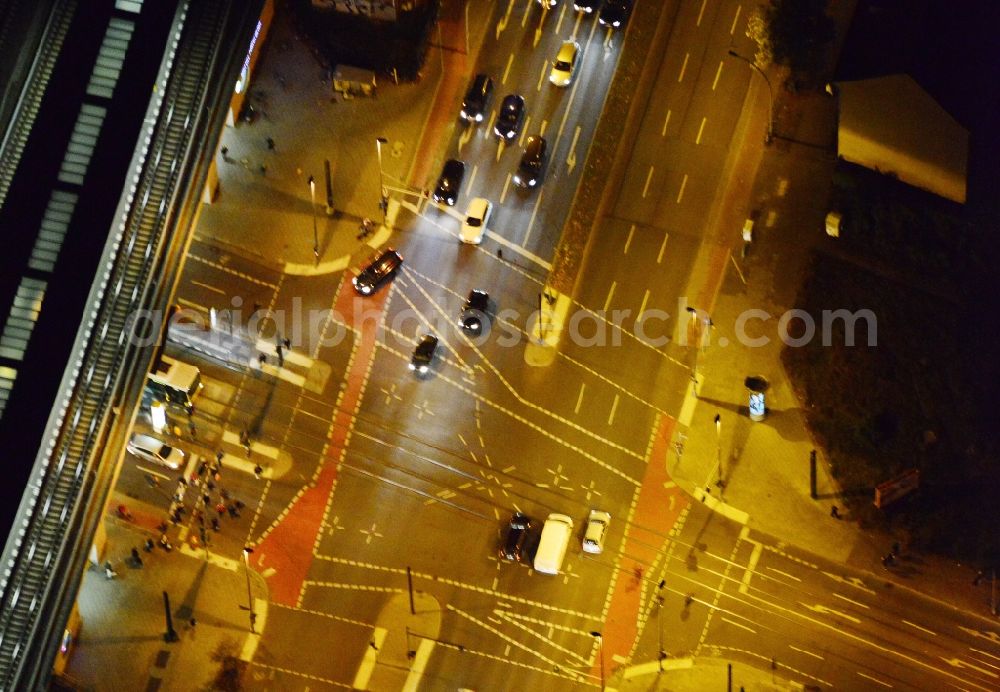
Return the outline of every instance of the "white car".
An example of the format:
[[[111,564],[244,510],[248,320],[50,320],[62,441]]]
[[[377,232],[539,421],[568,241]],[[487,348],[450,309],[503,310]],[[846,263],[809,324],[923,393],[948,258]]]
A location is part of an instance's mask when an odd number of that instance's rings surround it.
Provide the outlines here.
[[[164,442],[150,435],[135,432],[125,446],[128,452],[141,459],[176,470],[183,466],[185,459],[185,452],[169,445]]]
[[[550,82],[554,85],[564,87],[569,85],[572,81],[578,61],[580,47],[577,42],[571,40],[567,40],[562,43],[553,65],[550,75]]]
[[[475,198],[470,202],[465,219],[462,224],[460,238],[463,243],[474,244],[481,243],[492,213],[492,203],[484,198]]]
[[[608,512],[597,510],[591,510],[584,538],[582,542],[582,548],[586,553],[599,554],[603,552],[606,535],[611,516]]]

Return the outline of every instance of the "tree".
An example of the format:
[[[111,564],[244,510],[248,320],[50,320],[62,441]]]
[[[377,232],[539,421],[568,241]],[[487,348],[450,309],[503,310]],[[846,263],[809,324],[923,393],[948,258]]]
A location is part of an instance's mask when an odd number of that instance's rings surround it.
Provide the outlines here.
[[[750,18],[747,34],[758,43],[757,64],[772,62],[786,66],[791,70],[793,82],[808,81],[818,76],[825,64],[826,48],[834,36],[835,25],[832,19],[826,12],[828,0],[770,0],[769,4],[759,8],[761,12]]]

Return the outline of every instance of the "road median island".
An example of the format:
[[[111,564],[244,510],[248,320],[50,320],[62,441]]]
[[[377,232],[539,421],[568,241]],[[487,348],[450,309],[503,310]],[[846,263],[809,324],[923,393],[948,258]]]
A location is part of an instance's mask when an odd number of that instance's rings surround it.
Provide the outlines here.
[[[679,2],[672,1],[661,4],[649,2],[638,3],[629,24],[627,37],[582,170],[579,183],[557,246],[548,284],[558,291],[572,296],[585,262],[589,240],[594,229],[606,213],[621,184],[649,95],[659,67],[659,57],[665,50],[673,20],[679,8]],[[658,56],[654,61],[648,56]]]

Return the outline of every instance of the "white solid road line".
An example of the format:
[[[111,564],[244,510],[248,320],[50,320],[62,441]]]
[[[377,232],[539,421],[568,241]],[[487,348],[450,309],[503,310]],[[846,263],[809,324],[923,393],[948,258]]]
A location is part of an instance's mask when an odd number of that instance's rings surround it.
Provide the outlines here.
[[[467,184],[465,193],[468,198],[472,195],[473,184],[478,171],[478,165],[474,164],[470,177]]]
[[[620,400],[620,396],[616,393],[614,397],[613,403],[609,414],[608,421],[608,425],[612,425],[614,420],[615,414]]]
[[[522,247],[526,246],[530,237],[540,203],[544,193],[544,189],[539,189],[537,196],[535,198],[534,203],[525,234],[524,240],[521,244]]]
[[[763,547],[761,543],[747,540],[755,544],[749,560],[738,592],[742,594],[747,594],[749,590],[749,585],[758,561],[762,553]]]
[[[731,25],[730,34],[734,35],[741,12],[742,6],[738,5],[735,12],[733,20]]]
[[[642,193],[642,198],[646,198],[647,196],[654,171],[654,166],[650,165],[645,182]]]
[[[894,687],[890,684],[878,679],[859,671],[857,673],[858,675],[881,685],[885,687],[891,688]]]
[[[724,616],[722,616],[721,619],[726,622],[736,627],[746,630],[751,633],[756,634],[756,630],[753,629],[743,624],[739,623]]]
[[[429,639],[423,638],[418,646],[409,672],[402,688],[403,692],[416,692],[425,670],[426,666],[434,647],[435,642]]]
[[[661,131],[661,137],[665,137],[670,119],[671,115],[671,111],[672,110],[668,109],[665,117],[663,125]]]
[[[806,655],[811,656],[820,660],[825,660],[823,656],[807,650],[797,647],[793,645],[789,644],[789,648]]]
[[[724,62],[720,61],[712,86],[712,91],[715,91],[723,70],[723,63]]]
[[[632,241],[635,229],[635,223],[631,224],[624,248],[623,253],[627,255]]]
[[[368,688],[368,683],[375,668],[377,661],[378,651],[381,647],[387,634],[387,630],[384,628],[375,627],[371,640],[371,645],[365,650],[365,654],[357,671],[352,685],[354,689],[365,690]]]
[[[206,289],[210,291],[224,295],[227,293],[224,290],[199,281],[192,280],[190,285],[198,286]]]
[[[678,83],[682,82],[685,74],[686,69],[689,59],[689,53],[686,53],[684,59],[677,81]]]
[[[657,264],[661,263],[667,243],[669,236],[665,231],[663,240],[656,260]]]
[[[575,415],[579,413],[583,398],[585,389],[585,383],[581,383],[580,389],[578,397],[574,411]]]
[[[688,179],[688,174],[685,174],[682,180],[682,182],[676,199],[676,203],[679,204],[681,203]]]
[[[707,117],[703,117],[701,121],[695,142],[695,143],[700,145],[705,125],[707,121]]]
[[[514,55],[512,52],[509,56],[505,69],[501,78],[501,83],[506,84],[509,73],[514,59]]]
[[[603,312],[607,314],[616,286],[616,281],[613,280],[605,301],[603,308]]]
[[[869,605],[859,602],[837,593],[832,593],[831,595],[849,603],[857,607],[866,609],[870,609]]]
[[[704,11],[708,0],[703,0],[696,20],[696,27],[700,26],[703,16]]]
[[[906,620],[901,620],[902,623],[936,637],[938,633],[934,631],[921,626]]]

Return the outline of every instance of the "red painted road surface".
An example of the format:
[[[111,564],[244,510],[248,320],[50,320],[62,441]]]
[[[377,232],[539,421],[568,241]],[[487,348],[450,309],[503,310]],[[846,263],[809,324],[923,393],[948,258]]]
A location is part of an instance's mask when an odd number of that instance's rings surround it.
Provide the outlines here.
[[[681,489],[673,485],[666,469],[667,454],[676,421],[668,416],[661,416],[655,435],[630,530],[622,548],[623,556],[614,586],[607,618],[602,631],[606,680],[614,671],[616,656],[624,658],[630,654],[638,634],[637,616],[641,609],[641,581],[646,579],[646,590],[656,587],[649,582],[650,576],[635,571],[657,563],[657,552],[682,512],[689,504],[689,500]],[[600,656],[592,670],[593,679],[600,679]]]
[[[297,606],[302,595],[302,586],[308,575],[325,510],[334,491],[338,470],[363,392],[367,373],[375,352],[377,322],[373,317],[384,309],[389,286],[384,286],[374,297],[359,298],[351,287],[349,274],[345,274],[334,308],[349,325],[358,329],[357,342],[346,376],[346,385],[336,413],[325,457],[315,483],[296,499],[283,517],[254,549],[254,565],[260,570],[270,569],[274,572],[268,579],[271,602],[293,607]],[[363,306],[368,312],[367,319],[358,319],[354,308]]]

